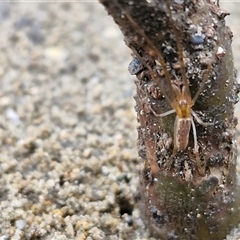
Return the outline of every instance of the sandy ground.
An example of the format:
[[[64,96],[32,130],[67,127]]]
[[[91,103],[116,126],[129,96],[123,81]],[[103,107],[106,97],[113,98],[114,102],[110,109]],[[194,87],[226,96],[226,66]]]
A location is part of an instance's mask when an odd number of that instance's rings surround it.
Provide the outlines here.
[[[46,3],[0,3],[1,38],[0,71],[1,82],[0,97],[0,240],[17,239],[53,239],[62,240],[67,239],[90,240],[109,239],[113,240],[130,239],[150,239],[143,228],[138,211],[135,206],[138,180],[137,165],[140,161],[137,156],[136,143],[136,118],[134,110],[134,79],[127,71],[128,64],[131,60],[130,52],[123,43],[121,33],[100,4],[96,2]],[[232,17],[227,17],[235,35],[234,48],[236,67],[240,70],[240,33],[238,19],[240,3],[224,3],[224,7],[232,12]]]

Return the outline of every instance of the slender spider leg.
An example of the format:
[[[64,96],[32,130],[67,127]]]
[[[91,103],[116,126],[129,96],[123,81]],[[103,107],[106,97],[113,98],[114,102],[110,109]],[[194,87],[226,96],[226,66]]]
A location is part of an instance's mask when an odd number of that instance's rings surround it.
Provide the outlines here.
[[[193,132],[194,144],[194,153],[196,157],[197,171],[198,171],[200,175],[204,175],[205,173],[205,167],[203,167],[201,166],[201,162],[199,154],[199,150],[198,150],[199,148],[197,140],[197,136],[196,127],[193,119],[191,116],[191,123]]]
[[[164,71],[165,77],[167,81],[168,86],[172,95],[171,98],[173,98],[174,94],[174,92],[171,81],[170,75],[167,68],[167,64],[166,64],[162,53],[160,49],[156,48],[152,41],[147,37],[143,30],[141,30],[137,24],[132,18],[132,17],[127,14],[124,14],[135,28],[136,30],[137,28],[139,33],[147,43],[150,50],[154,50],[153,52],[156,54],[157,58],[157,59],[160,63]],[[163,93],[164,91],[159,81],[155,76],[153,79],[158,86]],[[146,63],[144,60],[145,65],[148,69],[149,70],[151,70],[150,73],[154,71],[152,69],[149,65],[148,67]],[[138,53],[136,54],[136,50],[134,48],[134,53],[137,55],[135,56],[140,57],[140,60],[143,60],[143,59]],[[168,99],[168,101],[171,106],[172,99],[170,99],[170,102]],[[130,48],[133,50],[133,47]],[[153,75],[155,74],[150,74]]]
[[[196,120],[199,124],[205,127],[214,125],[214,123],[207,123],[202,121],[193,110],[191,110],[191,114]]]
[[[203,78],[203,81],[202,81],[200,86],[197,92],[192,100],[193,104],[194,104],[202,91],[204,87],[206,82],[207,82],[211,69],[212,67],[210,62],[208,65],[207,71]]]
[[[214,123],[206,123],[201,120],[193,110],[191,110],[191,115],[192,115],[191,119],[191,123],[193,132],[194,144],[194,153],[196,157],[197,169],[199,173],[199,174],[204,175],[205,172],[204,167],[201,166],[201,162],[199,154],[199,148],[197,140],[197,136],[196,127],[193,118],[195,118],[197,122],[201,125],[205,127],[214,125]],[[206,163],[205,164],[206,166]]]
[[[184,66],[184,62],[183,57],[184,59],[182,47],[180,42],[180,38],[178,36],[177,30],[175,25],[173,19],[171,8],[169,1],[165,1],[168,11],[170,17],[169,19],[173,28],[173,31],[176,39],[176,43],[178,54],[180,56],[178,56],[180,64],[181,72],[182,79],[188,95],[191,96],[189,88],[189,85],[186,76]]]
[[[163,117],[167,116],[176,112],[174,109],[173,109],[161,114],[157,114],[152,108],[149,104],[149,107],[153,114],[157,117]]]
[[[181,70],[181,73],[184,84],[185,85],[187,94],[189,94],[189,96],[191,96],[189,88],[189,84],[188,84],[184,68],[183,54],[182,47],[180,43],[180,40],[178,36],[176,26],[174,25],[171,8],[169,1],[165,1],[167,6],[170,18],[169,18],[171,22],[176,40],[176,42],[179,58]],[[207,69],[206,74],[205,74],[198,90],[192,100],[192,105],[194,105],[194,104],[198,98],[204,87],[206,82],[207,82],[211,69],[211,63],[209,63]]]
[[[136,56],[136,57],[140,59],[144,65],[148,70],[152,78],[157,85],[160,89],[162,93],[170,105],[171,107],[171,100],[165,92],[164,90],[159,83],[158,79],[157,79],[156,75],[152,69],[147,63],[134,48],[134,47],[130,45],[130,47],[133,52]]]

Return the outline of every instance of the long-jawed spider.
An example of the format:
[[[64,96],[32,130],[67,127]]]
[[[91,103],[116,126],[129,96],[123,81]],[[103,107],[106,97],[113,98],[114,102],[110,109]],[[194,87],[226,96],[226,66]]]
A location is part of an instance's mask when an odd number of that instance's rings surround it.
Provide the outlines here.
[[[165,0],[167,11],[169,15],[169,20],[174,32],[181,73],[181,84],[177,84],[171,80],[170,73],[168,72],[167,65],[162,54],[161,50],[157,48],[144,32],[132,18],[132,17],[127,14],[126,15],[133,27],[147,44],[149,48],[148,51],[149,55],[156,58],[156,62],[160,63],[164,73],[167,85],[169,90],[167,94],[160,80],[159,76],[137,51],[134,46],[130,46],[133,52],[136,56],[148,70],[151,77],[157,85],[168,103],[173,109],[161,114],[157,114],[150,105],[151,112],[158,117],[163,117],[176,112],[176,116],[174,126],[174,133],[173,140],[174,138],[173,158],[177,152],[185,150],[188,146],[189,142],[189,133],[192,126],[194,145],[193,150],[196,157],[196,163],[199,174],[204,175],[205,173],[205,165],[201,166],[196,128],[194,121],[194,119],[202,126],[206,127],[215,124],[213,123],[206,123],[202,121],[192,109],[195,103],[202,91],[209,77],[212,65],[212,60],[208,65],[198,90],[193,98],[191,96],[189,85],[186,75],[183,57],[183,52],[179,37],[174,23],[170,4],[168,0]],[[172,165],[172,162],[168,164]]]

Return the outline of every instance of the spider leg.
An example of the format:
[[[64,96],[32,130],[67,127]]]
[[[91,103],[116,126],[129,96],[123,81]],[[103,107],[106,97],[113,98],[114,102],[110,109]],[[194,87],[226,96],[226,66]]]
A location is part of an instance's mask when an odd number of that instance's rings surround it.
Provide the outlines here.
[[[173,109],[161,114],[157,114],[152,108],[150,105],[149,107],[153,114],[157,117],[164,117],[173,113],[175,112],[177,112]]]
[[[205,173],[205,168],[206,164],[203,165],[205,166],[201,166],[201,162],[199,152],[199,148],[197,140],[197,135],[196,128],[195,124],[193,120],[193,117],[191,117],[191,122],[193,131],[194,145],[194,153],[196,157],[197,171],[198,171],[200,175],[204,175]],[[197,120],[199,124],[200,124],[198,120],[199,120],[203,123],[199,117]],[[196,120],[196,117],[192,114],[195,118]],[[195,114],[193,111],[191,112]]]
[[[214,125],[214,123],[207,123],[202,121],[192,109],[191,112],[192,115],[196,120],[199,124],[205,127]]]

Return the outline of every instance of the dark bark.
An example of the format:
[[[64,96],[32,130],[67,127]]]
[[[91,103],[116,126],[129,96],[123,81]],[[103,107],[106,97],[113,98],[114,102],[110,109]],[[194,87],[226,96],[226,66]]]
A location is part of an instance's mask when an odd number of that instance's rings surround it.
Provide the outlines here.
[[[239,194],[236,183],[236,149],[234,135],[235,127],[237,120],[233,117],[234,105],[237,101],[238,86],[236,82],[236,73],[234,69],[231,47],[232,33],[225,25],[224,17],[228,14],[209,0],[196,1],[192,0],[179,1],[161,0],[144,1],[140,0],[100,0],[119,26],[125,38],[126,45],[132,49],[134,58],[129,67],[130,74],[137,74],[136,88],[137,92],[135,99],[139,125],[138,130],[138,143],[139,155],[144,161],[140,174],[142,191],[141,206],[142,216],[147,226],[151,231],[153,236],[163,239],[223,239],[232,227],[239,223]],[[172,88],[174,87],[183,92],[185,86],[184,77],[185,75],[191,92],[186,96],[192,100],[207,76],[207,80],[192,109],[204,122],[213,122],[211,126],[203,126],[196,121],[197,138],[199,149],[197,154],[193,151],[194,141],[192,129],[190,132],[187,147],[179,152],[174,143],[174,124],[176,113],[163,117],[156,117],[154,113],[164,113],[172,109],[169,103],[177,99]],[[168,77],[172,80],[167,81]]]

